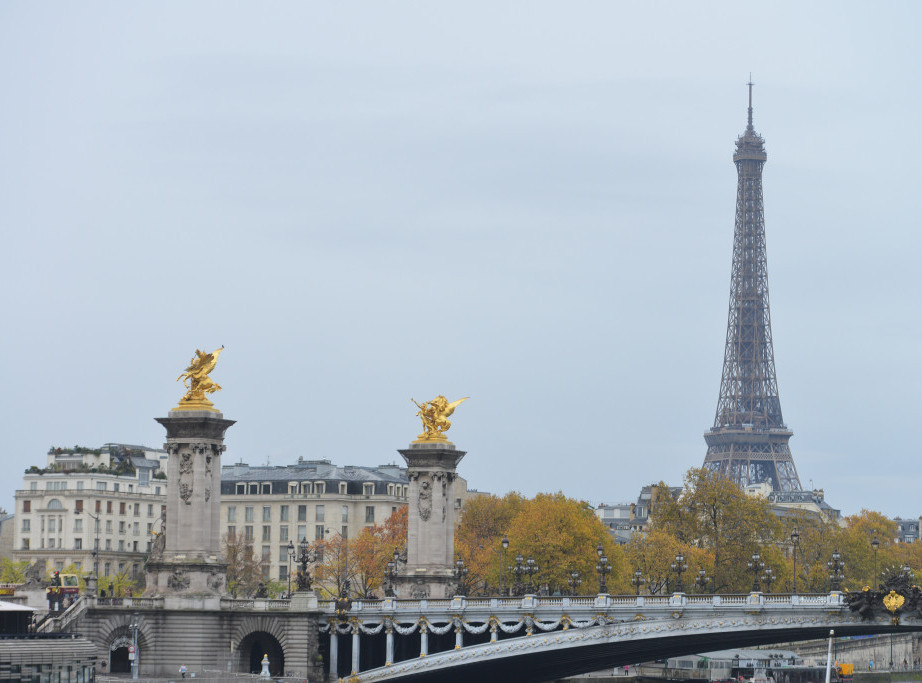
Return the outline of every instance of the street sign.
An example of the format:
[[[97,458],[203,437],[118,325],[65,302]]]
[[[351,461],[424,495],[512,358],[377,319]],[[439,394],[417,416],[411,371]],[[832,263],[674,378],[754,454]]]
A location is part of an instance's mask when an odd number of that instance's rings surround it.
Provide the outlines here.
[[[136,650],[135,646],[133,644],[128,647],[129,654],[134,654]]]

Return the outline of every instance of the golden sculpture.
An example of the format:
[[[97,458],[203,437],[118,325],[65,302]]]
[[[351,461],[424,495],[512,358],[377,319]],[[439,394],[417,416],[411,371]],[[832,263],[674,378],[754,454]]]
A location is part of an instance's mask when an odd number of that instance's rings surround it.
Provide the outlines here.
[[[419,404],[414,399],[410,399],[419,409],[416,415],[420,417],[423,424],[424,432],[420,434],[414,443],[431,442],[442,442],[449,443],[443,433],[451,428],[451,421],[447,418],[452,415],[456,407],[467,400],[469,396],[450,403],[444,396],[440,395],[433,400]]]
[[[206,353],[196,348],[195,354],[186,370],[178,377],[176,381],[182,380],[187,391],[174,410],[207,410],[218,412],[206,395],[221,390],[221,387],[208,376],[215,368],[219,355],[224,348],[223,346],[211,353]]]
[[[894,613],[902,607],[905,601],[904,596],[891,589],[888,595],[884,596],[882,601],[886,609],[892,613]]]

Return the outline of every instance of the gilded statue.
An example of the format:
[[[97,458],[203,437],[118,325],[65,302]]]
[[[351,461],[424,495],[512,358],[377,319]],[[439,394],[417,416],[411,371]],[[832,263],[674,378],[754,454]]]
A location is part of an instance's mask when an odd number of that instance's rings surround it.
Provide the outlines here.
[[[417,442],[423,442],[436,441],[447,442],[444,432],[451,428],[451,422],[448,418],[452,415],[456,407],[468,399],[468,397],[449,403],[445,396],[439,395],[433,400],[419,404],[414,399],[410,399],[419,409],[416,414],[422,420],[424,432],[418,436]]]
[[[186,370],[178,377],[176,381],[182,380],[187,391],[179,403],[178,410],[215,410],[212,402],[205,396],[221,390],[221,386],[212,380],[209,375],[215,368],[219,355],[224,348],[223,346],[209,354],[197,349]]]

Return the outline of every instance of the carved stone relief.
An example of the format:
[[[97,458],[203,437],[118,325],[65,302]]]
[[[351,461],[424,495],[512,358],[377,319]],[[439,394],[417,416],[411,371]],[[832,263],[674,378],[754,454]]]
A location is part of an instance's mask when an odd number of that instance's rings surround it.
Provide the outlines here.
[[[424,521],[429,521],[432,510],[432,497],[431,484],[428,479],[422,479],[419,485],[418,507],[420,518]]]

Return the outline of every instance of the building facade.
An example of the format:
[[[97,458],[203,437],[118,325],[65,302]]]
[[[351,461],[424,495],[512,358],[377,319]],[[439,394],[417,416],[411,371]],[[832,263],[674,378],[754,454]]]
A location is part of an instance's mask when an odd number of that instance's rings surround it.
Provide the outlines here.
[[[289,543],[297,544],[303,539],[312,542],[338,534],[345,538],[355,538],[367,527],[382,523],[408,501],[409,484],[407,468],[392,464],[374,467],[356,466],[336,466],[328,460],[306,460],[300,457],[296,463],[288,466],[251,466],[241,462],[222,467],[221,502],[222,535],[240,536],[252,542],[255,552],[263,557],[265,578],[286,581],[290,572]],[[455,509],[460,509],[468,497],[477,493],[468,490],[466,480],[459,477],[455,480],[452,498]]]
[[[62,570],[72,564],[85,571],[95,570],[102,578],[127,570],[135,579],[141,575],[154,531],[159,533],[161,515],[166,499],[166,480],[158,470],[161,451],[140,446],[106,444],[99,448],[50,449],[45,467],[32,466],[24,475],[22,488],[15,493],[14,559],[43,564],[50,570]]]

